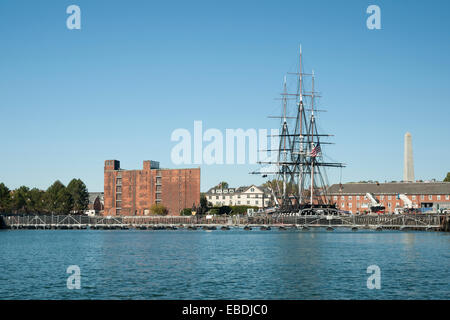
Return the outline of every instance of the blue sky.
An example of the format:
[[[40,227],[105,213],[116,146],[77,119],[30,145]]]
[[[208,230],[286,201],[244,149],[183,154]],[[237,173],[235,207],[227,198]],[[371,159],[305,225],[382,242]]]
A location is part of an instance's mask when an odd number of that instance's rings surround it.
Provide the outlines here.
[[[140,169],[144,159],[159,160],[162,167],[177,167],[171,162],[170,152],[176,143],[169,140],[172,132],[179,127],[193,131],[194,120],[202,120],[204,129],[249,128],[276,128],[279,123],[266,117],[280,112],[279,101],[275,100],[281,89],[284,73],[296,71],[298,47],[302,43],[306,71],[314,69],[317,75],[317,88],[323,95],[320,104],[329,110],[320,117],[320,127],[336,136],[332,139],[336,144],[323,149],[328,157],[348,164],[342,172],[342,181],[377,180],[402,180],[403,165],[403,137],[406,131],[412,132],[416,179],[443,179],[449,168],[450,34],[450,2],[444,1],[100,1],[21,1],[1,0],[0,5],[0,122],[2,129],[0,153],[0,180],[12,188],[24,185],[46,188],[58,178],[65,184],[74,177],[84,180],[90,191],[103,191],[103,167],[105,159],[118,159],[125,169]],[[224,180],[235,186],[264,182],[262,178],[247,174],[258,167],[247,165],[202,165],[202,191]],[[81,30],[68,30],[66,9],[71,3],[81,7]],[[381,7],[381,30],[368,30],[366,9],[371,3]],[[329,170],[330,183],[339,182],[340,170]]]

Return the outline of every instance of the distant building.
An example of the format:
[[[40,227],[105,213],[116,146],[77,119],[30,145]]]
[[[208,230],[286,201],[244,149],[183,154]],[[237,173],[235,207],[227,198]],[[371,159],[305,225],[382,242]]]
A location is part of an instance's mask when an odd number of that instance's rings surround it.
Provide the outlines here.
[[[411,133],[407,132],[404,137],[404,168],[403,181],[408,182],[414,182],[414,166],[413,155],[412,142],[412,138]]]
[[[349,183],[341,185],[339,184],[332,185],[328,191],[332,202],[337,204],[338,208],[345,211],[349,211],[353,213],[369,211],[370,201],[370,197],[372,197],[385,207],[385,213],[394,213],[395,208],[405,208],[403,207],[434,209],[444,208],[450,205],[450,182],[422,182],[410,183],[406,182],[402,183],[398,183]]]
[[[226,188],[214,187],[208,190],[205,194],[207,200],[210,205],[217,206],[221,206],[225,205],[229,206],[242,205],[255,206],[259,208],[267,207],[271,206],[273,198],[268,189],[262,187],[258,187],[254,185],[235,188]]]
[[[93,211],[97,214],[101,213],[104,209],[104,193],[102,192],[89,192],[89,199],[88,210]]]
[[[169,215],[179,215],[182,209],[200,205],[200,168],[184,169],[165,169],[159,168],[159,162],[153,161],[143,161],[143,170],[124,170],[120,168],[120,162],[117,160],[106,160],[104,170],[104,215],[151,215],[150,209],[153,204],[161,204],[168,208]]]

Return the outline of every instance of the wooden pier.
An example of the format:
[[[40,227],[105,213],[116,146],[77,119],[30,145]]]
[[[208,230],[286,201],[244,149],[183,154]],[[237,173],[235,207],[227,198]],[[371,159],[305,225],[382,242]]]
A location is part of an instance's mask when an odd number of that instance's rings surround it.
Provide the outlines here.
[[[450,231],[450,215],[438,214],[413,214],[409,215],[337,215],[329,216],[321,215],[299,216],[257,216],[253,217],[241,216],[216,216],[211,219],[197,216],[112,216],[108,217],[100,216],[90,217],[82,215],[21,215],[0,216],[0,227],[7,229],[47,229],[80,230],[84,229],[105,230],[125,230],[129,229],[148,230],[173,230],[180,229],[193,230],[197,229],[229,231],[231,226],[249,230],[257,228],[264,230],[277,229],[282,231],[292,228],[306,230],[313,228],[324,228],[331,231],[337,228],[348,228],[354,231],[361,229],[386,230],[423,230]]]

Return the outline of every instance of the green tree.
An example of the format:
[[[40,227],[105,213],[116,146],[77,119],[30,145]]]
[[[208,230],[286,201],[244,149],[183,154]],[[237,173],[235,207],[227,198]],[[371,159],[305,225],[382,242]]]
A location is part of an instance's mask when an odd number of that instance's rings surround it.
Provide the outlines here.
[[[31,207],[31,203],[29,191],[30,191],[28,187],[24,186],[22,186],[12,192],[11,207],[14,212],[19,213],[30,213],[32,208]]]
[[[208,207],[208,203],[207,199],[205,195],[202,195],[200,198],[200,207],[203,209]]]
[[[447,175],[443,181],[446,182],[450,182],[450,172],[448,172]]]
[[[258,207],[256,206],[239,205],[237,206],[231,206],[232,212],[233,215],[237,214],[244,215],[247,213],[247,209],[251,209],[258,210]]]
[[[43,213],[46,211],[45,208],[45,192],[36,188],[32,188],[34,189],[29,190],[28,194],[29,196],[29,204],[30,210],[34,213]]]
[[[82,180],[80,179],[72,179],[68,185],[66,189],[70,193],[73,200],[73,208],[70,209],[74,211],[77,213],[81,213],[88,208],[89,200],[89,194],[86,186]]]
[[[58,195],[60,191],[65,189],[65,186],[58,180],[57,180],[46,190],[45,197],[45,208],[48,212],[53,213],[57,213],[59,210]]]
[[[283,189],[283,182],[280,180],[273,179],[266,182],[261,186],[263,187],[267,187],[272,189],[275,193],[280,195],[282,193]],[[286,184],[286,193],[289,194],[297,194],[298,190],[297,185],[291,182],[290,182]]]
[[[156,204],[155,202],[150,208],[150,212],[154,215],[166,215],[168,214],[168,210],[165,206],[161,204]]]
[[[0,183],[0,213],[4,213],[10,210],[11,200],[11,192],[7,186],[3,183]]]
[[[217,187],[220,188],[224,189],[228,189],[229,187],[228,183],[224,181],[223,181],[219,183]]]
[[[68,188],[63,188],[58,191],[57,195],[56,206],[56,210],[55,212],[59,214],[69,214],[72,210],[74,204],[73,199],[71,193],[66,189]]]
[[[225,214],[226,215],[230,214],[232,210],[230,206],[223,206],[219,208],[219,214],[221,215]]]

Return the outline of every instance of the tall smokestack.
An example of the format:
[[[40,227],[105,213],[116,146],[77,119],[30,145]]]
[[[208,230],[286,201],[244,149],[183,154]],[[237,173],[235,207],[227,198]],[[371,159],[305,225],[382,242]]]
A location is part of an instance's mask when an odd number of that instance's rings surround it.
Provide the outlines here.
[[[404,137],[404,169],[403,180],[407,182],[414,182],[414,165],[413,161],[412,142],[412,138],[411,133],[407,132]]]

